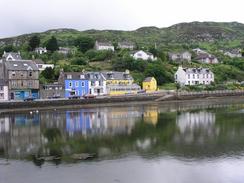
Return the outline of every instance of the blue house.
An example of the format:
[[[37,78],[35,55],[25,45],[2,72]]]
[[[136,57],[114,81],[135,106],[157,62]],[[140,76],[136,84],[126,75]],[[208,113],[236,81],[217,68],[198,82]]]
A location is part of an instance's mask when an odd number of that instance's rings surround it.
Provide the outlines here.
[[[67,72],[63,73],[64,91],[65,89],[64,94],[65,98],[68,98],[74,96],[82,96],[89,93],[89,87],[88,80],[86,76],[83,72]]]

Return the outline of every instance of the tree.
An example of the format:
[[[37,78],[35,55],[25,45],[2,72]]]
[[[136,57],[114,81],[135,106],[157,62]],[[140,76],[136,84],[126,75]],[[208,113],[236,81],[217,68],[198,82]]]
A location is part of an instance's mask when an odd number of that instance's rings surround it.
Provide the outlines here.
[[[79,50],[80,51],[84,53],[90,49],[92,49],[94,46],[95,41],[91,38],[89,37],[78,37],[75,41],[75,45]]]
[[[40,38],[36,35],[35,35],[31,37],[29,41],[29,47],[31,51],[32,51],[40,45]]]
[[[41,72],[41,76],[43,76],[46,80],[51,81],[55,79],[55,70],[50,67],[47,67],[46,69]]]
[[[47,50],[51,51],[52,52],[53,52],[59,49],[58,45],[57,40],[53,35],[47,42],[46,46]]]

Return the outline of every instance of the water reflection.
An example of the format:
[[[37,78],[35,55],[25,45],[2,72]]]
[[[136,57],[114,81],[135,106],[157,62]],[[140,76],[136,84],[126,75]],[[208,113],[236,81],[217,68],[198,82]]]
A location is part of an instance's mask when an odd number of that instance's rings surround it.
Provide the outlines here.
[[[76,110],[54,110],[40,112],[0,115],[0,156],[7,158],[25,158],[31,155],[40,155],[44,156],[55,155],[67,160],[69,156],[75,153],[95,153],[98,157],[104,157],[114,155],[121,155],[133,152],[146,157],[161,156],[164,151],[173,156],[201,158],[202,157],[217,156],[231,152],[233,154],[242,152],[244,149],[244,113],[237,112],[243,110],[243,105],[219,105],[215,107],[206,105],[205,108],[192,107],[187,106],[183,108],[180,103],[178,107],[154,105],[137,105],[122,107],[85,108]]]

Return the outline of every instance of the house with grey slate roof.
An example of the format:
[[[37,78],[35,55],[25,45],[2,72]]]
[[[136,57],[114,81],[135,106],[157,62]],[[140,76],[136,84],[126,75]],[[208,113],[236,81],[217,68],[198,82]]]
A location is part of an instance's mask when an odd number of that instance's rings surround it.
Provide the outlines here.
[[[184,52],[172,52],[168,53],[169,59],[170,60],[176,62],[181,62],[185,61],[190,62],[191,60],[192,53],[191,55],[191,53],[187,51],[182,51]]]
[[[39,72],[38,68],[34,62],[30,60],[17,60],[13,61],[5,61],[3,62],[4,66],[4,77],[7,83],[8,88],[9,92],[9,99],[18,100],[23,100],[23,99],[28,97],[39,98]]]
[[[208,68],[184,68],[181,66],[179,66],[177,71],[174,76],[175,78],[175,82],[180,84],[181,85],[199,85],[197,84],[210,85],[213,81],[214,83],[214,73]]]
[[[5,50],[3,56],[2,54],[2,59],[7,61],[14,60],[12,61],[18,60],[22,60],[22,58],[20,54],[20,52],[5,52]]]
[[[125,41],[121,42],[118,42],[118,48],[120,49],[124,49],[133,50],[135,48],[135,44],[131,42]]]

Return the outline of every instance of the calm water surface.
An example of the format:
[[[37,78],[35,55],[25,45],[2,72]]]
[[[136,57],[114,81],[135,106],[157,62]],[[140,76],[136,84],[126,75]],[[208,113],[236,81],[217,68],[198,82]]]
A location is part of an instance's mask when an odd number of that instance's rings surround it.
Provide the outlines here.
[[[244,182],[244,102],[207,101],[203,102],[192,101],[187,103],[151,104],[129,104],[121,106],[105,107],[89,107],[77,109],[71,109],[49,110],[8,113],[0,113],[0,183],[67,183],[79,182],[96,183],[114,183],[118,182],[125,183],[176,182],[184,182],[188,183],[203,182]],[[95,154],[93,159],[82,161],[78,161],[72,158],[74,154],[86,153]],[[49,161],[40,160],[39,157],[50,157],[50,155],[58,159]]]

